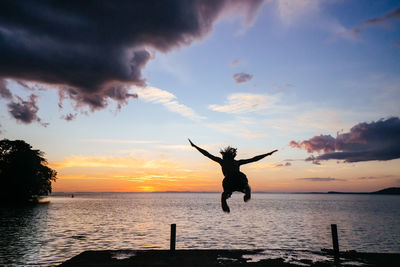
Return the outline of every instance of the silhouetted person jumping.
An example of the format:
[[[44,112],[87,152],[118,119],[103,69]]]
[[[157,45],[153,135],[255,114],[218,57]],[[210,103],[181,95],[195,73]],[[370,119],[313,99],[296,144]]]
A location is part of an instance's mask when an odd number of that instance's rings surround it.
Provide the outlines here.
[[[229,146],[219,152],[222,154],[222,158],[215,156],[211,154],[205,150],[197,146],[189,139],[188,139],[191,145],[197,149],[200,153],[214,161],[218,162],[221,166],[224,177],[222,184],[223,186],[223,192],[221,195],[221,202],[222,208],[224,212],[230,212],[229,206],[227,204],[226,200],[231,196],[234,191],[237,191],[245,193],[244,198],[245,202],[249,201],[251,197],[251,189],[248,183],[248,179],[244,173],[240,172],[240,167],[241,165],[253,162],[260,160],[265,157],[273,154],[277,149],[265,154],[259,155],[249,159],[235,160],[236,154],[237,149]]]

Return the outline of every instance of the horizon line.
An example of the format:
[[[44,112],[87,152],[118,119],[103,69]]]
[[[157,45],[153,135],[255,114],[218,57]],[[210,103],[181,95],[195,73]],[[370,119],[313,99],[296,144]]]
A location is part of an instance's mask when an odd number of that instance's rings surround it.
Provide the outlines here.
[[[90,194],[99,193],[108,193],[106,194],[115,193],[147,193],[145,194],[154,193],[221,193],[221,191],[196,191],[184,190],[180,191],[168,190],[163,191],[147,191],[149,192],[141,191],[62,191],[52,192],[49,196],[57,194],[77,194],[92,193]],[[360,191],[356,192],[352,191],[353,192],[341,191],[303,191],[305,192],[299,191],[254,191],[251,193],[277,194],[336,194],[334,193],[341,194],[341,193],[348,194],[357,194],[372,193],[380,191],[385,189],[392,188],[396,188],[395,186],[386,188],[374,191]]]

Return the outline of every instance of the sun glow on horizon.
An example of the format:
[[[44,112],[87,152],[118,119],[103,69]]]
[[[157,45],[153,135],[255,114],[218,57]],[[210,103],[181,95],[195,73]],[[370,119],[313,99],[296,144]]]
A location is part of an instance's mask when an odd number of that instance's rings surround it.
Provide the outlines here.
[[[219,165],[204,158],[198,163],[182,160],[136,158],[117,156],[79,156],[68,157],[59,162],[50,162],[50,166],[58,171],[58,180],[53,184],[54,192],[142,192],[177,191],[205,191],[218,192],[222,190],[221,184],[223,177]],[[394,171],[393,164],[380,162],[355,164],[327,162],[322,165],[315,165],[308,162],[292,162],[288,164],[284,161],[274,161],[270,159],[263,162],[258,162],[243,166],[242,171],[247,175],[250,185],[254,191],[282,192],[367,191],[373,191],[391,186],[399,177],[387,174]],[[387,169],[382,169],[379,175],[369,176],[366,166],[375,167],[381,166],[387,164]]]

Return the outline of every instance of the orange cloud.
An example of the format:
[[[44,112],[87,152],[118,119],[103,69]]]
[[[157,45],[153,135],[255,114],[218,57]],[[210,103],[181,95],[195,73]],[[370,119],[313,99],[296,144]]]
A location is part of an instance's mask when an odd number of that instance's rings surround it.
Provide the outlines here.
[[[218,165],[210,161],[193,162],[177,161],[169,159],[158,159],[146,160],[145,158],[101,156],[71,156],[62,161],[50,163],[51,167],[56,169],[58,173],[58,179],[53,185],[53,192],[76,192],[82,191],[101,192],[142,192],[165,191],[209,191],[220,192],[222,188],[221,184],[223,176]],[[356,165],[340,164],[329,162],[323,165],[312,165],[313,169],[304,161],[297,162],[288,167],[280,167],[284,162],[260,162],[243,166],[242,171],[247,175],[250,185],[254,191],[296,192],[325,191],[372,191],[396,185],[399,174],[398,168],[399,160],[395,161],[360,163]],[[331,177],[340,178],[341,180],[326,182],[313,182],[296,179],[304,177]],[[394,175],[386,179],[365,180],[357,179],[359,177]]]
[[[75,167],[98,167],[121,168],[142,168],[146,169],[153,168],[176,168],[181,166],[177,163],[166,160],[150,160],[140,159],[129,157],[122,157],[100,156],[92,156],[74,155],[76,156],[71,156],[60,162],[54,162],[50,163],[51,168],[59,169]]]
[[[109,192],[138,192],[161,191],[217,191],[220,185],[220,181],[215,179],[216,174],[212,174],[207,170],[195,171],[191,169],[182,167],[180,163],[166,159],[159,159],[149,160],[131,157],[93,156],[76,155],[65,158],[63,161],[53,162],[49,165],[58,171],[58,178],[57,182],[53,184],[54,191],[86,191]]]

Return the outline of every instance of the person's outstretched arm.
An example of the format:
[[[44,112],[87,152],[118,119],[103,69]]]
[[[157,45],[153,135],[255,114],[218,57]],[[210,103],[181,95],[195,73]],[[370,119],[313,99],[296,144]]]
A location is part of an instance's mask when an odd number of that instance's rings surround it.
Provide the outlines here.
[[[221,158],[215,156],[211,154],[205,150],[197,146],[189,139],[188,139],[192,147],[196,148],[200,153],[214,161],[218,162],[219,163],[221,162]]]
[[[249,159],[243,159],[238,161],[239,164],[241,165],[249,163],[255,162],[262,159],[267,156],[271,155],[279,150],[274,150],[270,152],[265,154],[259,155]]]

